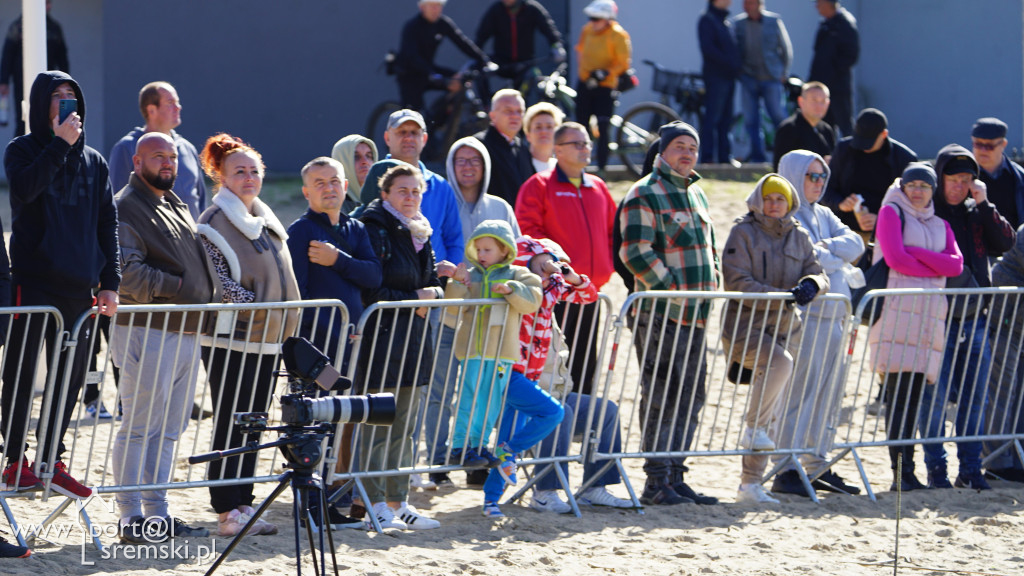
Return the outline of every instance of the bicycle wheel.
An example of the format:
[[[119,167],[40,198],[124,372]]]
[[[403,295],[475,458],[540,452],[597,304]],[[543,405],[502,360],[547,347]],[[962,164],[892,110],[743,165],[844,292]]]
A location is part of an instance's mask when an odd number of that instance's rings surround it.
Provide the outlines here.
[[[679,115],[669,107],[655,102],[650,102],[637,105],[630,109],[622,116],[614,116],[611,123],[618,129],[614,142],[615,152],[626,167],[635,177],[640,177],[645,156],[651,143],[658,138],[658,129],[665,124],[680,119]]]
[[[382,158],[387,149],[384,139],[384,134],[387,128],[387,123],[390,115],[401,108],[400,103],[393,101],[385,101],[377,106],[371,114],[366,131],[365,136],[373,140],[377,147],[379,154]]]

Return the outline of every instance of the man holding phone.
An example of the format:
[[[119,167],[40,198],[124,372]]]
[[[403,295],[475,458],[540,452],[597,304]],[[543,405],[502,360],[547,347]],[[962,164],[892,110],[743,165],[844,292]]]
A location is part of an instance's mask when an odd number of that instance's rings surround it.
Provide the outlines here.
[[[85,109],[81,87],[67,74],[56,70],[39,73],[30,90],[29,134],[13,139],[5,151],[4,164],[10,187],[12,215],[11,261],[13,306],[53,306],[60,312],[65,328],[71,325],[95,304],[101,315],[113,316],[117,308],[120,279],[117,233],[117,215],[105,160],[96,150],[85,145],[84,125]],[[62,440],[75,406],[74,401],[84,380],[87,354],[91,348],[88,327],[80,335],[73,359],[62,358],[52,385],[61,386],[66,370],[72,373],[63,399],[55,397],[47,414],[40,415],[37,433],[37,464],[33,469],[24,454],[28,426],[30,422],[37,359],[44,338],[50,355],[60,339],[53,322],[45,323],[36,315],[21,315],[13,320],[7,353],[11,361],[4,364],[0,402],[6,464],[0,481],[8,491],[41,488],[40,474],[53,472],[52,489],[71,498],[86,499],[94,492],[73,478],[60,459],[65,447]],[[77,105],[61,104],[61,100],[75,100]],[[60,109],[65,110],[66,118],[60,120]]]

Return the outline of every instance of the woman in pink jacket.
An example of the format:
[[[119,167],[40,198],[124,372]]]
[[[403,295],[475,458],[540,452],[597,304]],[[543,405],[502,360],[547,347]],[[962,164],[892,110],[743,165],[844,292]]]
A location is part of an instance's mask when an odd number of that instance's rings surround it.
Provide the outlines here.
[[[943,356],[945,319],[947,312],[946,298],[940,294],[885,297],[880,320],[872,326],[869,336],[873,370],[884,375],[883,392],[887,407],[885,414],[888,440],[913,438],[920,396],[924,386],[935,384]],[[890,270],[887,288],[945,288],[947,277],[957,277],[963,268],[963,259],[949,224],[935,215],[932,199],[937,176],[929,164],[911,163],[889,189],[884,197],[876,225],[877,250],[874,256],[876,261],[883,257]],[[914,444],[888,448],[895,481],[890,489],[907,491],[926,488],[914,475]],[[902,475],[897,474],[897,464],[902,453]]]

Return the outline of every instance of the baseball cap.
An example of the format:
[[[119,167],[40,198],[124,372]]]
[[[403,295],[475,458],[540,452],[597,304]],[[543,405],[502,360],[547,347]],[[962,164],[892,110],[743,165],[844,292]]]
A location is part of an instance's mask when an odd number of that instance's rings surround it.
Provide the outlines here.
[[[391,130],[408,121],[412,121],[418,124],[422,130],[426,131],[427,128],[423,116],[417,111],[409,109],[401,109],[394,112],[388,117],[387,130]]]
[[[952,175],[968,173],[976,177],[978,176],[978,167],[977,163],[973,157],[965,154],[959,154],[948,160],[944,165],[942,171],[944,175]]]
[[[887,118],[880,110],[873,108],[866,108],[860,112],[856,120],[850,145],[855,149],[863,151],[870,149],[874,145],[880,133],[887,128]]]

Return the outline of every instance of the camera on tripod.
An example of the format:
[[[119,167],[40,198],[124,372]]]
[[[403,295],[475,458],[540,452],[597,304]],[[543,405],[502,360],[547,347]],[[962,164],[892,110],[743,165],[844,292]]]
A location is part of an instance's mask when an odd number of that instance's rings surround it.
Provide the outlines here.
[[[319,390],[344,390],[351,387],[351,381],[341,376],[331,365],[329,358],[304,338],[290,337],[283,343],[282,354],[289,381],[290,394],[281,397],[281,421],[288,426],[307,426],[315,421],[335,423],[363,423],[373,425],[390,425],[395,421],[395,396],[389,393],[347,396],[333,396],[314,398]]]

